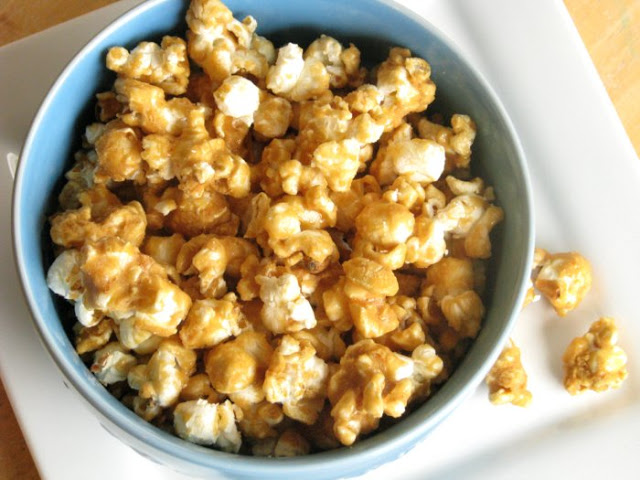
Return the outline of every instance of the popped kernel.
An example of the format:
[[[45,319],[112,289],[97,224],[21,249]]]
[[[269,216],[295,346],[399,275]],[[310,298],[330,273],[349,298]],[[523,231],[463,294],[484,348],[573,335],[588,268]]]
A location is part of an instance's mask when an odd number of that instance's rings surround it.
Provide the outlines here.
[[[226,78],[214,93],[214,98],[219,109],[226,115],[240,120],[249,126],[253,123],[253,115],[258,109],[260,102],[260,95],[258,87],[252,82],[241,76],[232,75]]]
[[[125,348],[118,342],[113,342],[108,344],[94,353],[94,360],[90,370],[103,385],[107,385],[125,380],[130,370],[137,362],[136,358],[127,352]]]
[[[143,241],[147,224],[145,214],[141,204],[137,200],[122,206],[118,197],[109,192],[106,187],[97,185],[91,189],[81,193],[78,197],[81,205],[78,209],[65,211],[55,215],[51,219],[51,227],[50,234],[54,243],[69,248],[76,248],[81,247],[86,243],[93,242],[109,237],[119,238],[134,245],[139,246]]]
[[[170,36],[163,36],[161,45],[151,42],[141,42],[130,52],[121,47],[112,47],[107,54],[106,61],[107,67],[122,76],[142,81],[160,87],[167,93],[173,95],[185,94],[190,72],[186,43],[182,38]]]
[[[193,443],[204,445],[213,445],[227,452],[237,453],[241,445],[241,437],[236,424],[236,415],[232,403],[228,400],[221,404],[210,403],[205,400],[199,399],[179,403],[174,410],[174,427],[178,436]]]
[[[209,376],[212,386],[219,392],[229,394],[238,394],[249,389],[251,394],[257,394],[258,398],[253,403],[257,403],[263,399],[262,385],[264,381],[264,374],[269,365],[273,350],[264,333],[245,331],[232,340],[218,345],[209,350],[205,357],[205,369]]]
[[[127,378],[130,387],[138,392],[138,396],[141,400],[145,400],[153,405],[163,408],[169,407],[177,402],[182,388],[187,384],[188,379],[195,370],[196,356],[195,352],[181,345],[179,341],[171,338],[163,340],[147,363],[137,365],[129,370]]]
[[[315,313],[308,300],[303,297],[296,277],[291,274],[284,274],[278,277],[258,276],[256,281],[260,287],[260,298],[264,303],[261,313],[263,324],[272,332],[277,334],[293,332],[314,327],[316,323]]]
[[[411,397],[417,393],[422,393],[429,388],[431,379],[435,378],[443,367],[432,347],[428,346],[416,352],[415,360],[394,352],[370,339],[365,339],[349,347],[341,359],[339,368],[329,381],[328,396],[332,406],[331,415],[334,420],[334,434],[343,445],[352,445],[359,435],[370,432],[377,427],[383,415],[398,417],[403,414]]]
[[[454,114],[451,118],[451,127],[446,127],[432,122],[425,118],[420,119],[417,126],[418,134],[420,138],[432,140],[443,146],[446,156],[446,165],[445,169],[447,172],[456,169],[468,167],[471,159],[471,148],[476,135],[476,126],[472,119],[467,115]]]
[[[583,393],[587,390],[598,392],[619,388],[627,377],[628,373],[626,368],[627,356],[623,349],[618,345],[618,331],[613,318],[603,317],[591,325],[588,332],[584,335],[573,339],[567,348],[562,358],[564,365],[564,387],[572,395]]]
[[[590,289],[592,281],[591,265],[583,256],[576,252],[566,252],[568,253],[547,254],[540,265],[540,269],[535,278],[534,285],[551,304],[560,316],[564,316],[570,311],[576,308]]]
[[[180,330],[179,335],[184,346],[192,349],[211,347],[216,345],[229,338],[239,335],[248,325],[244,318],[234,293],[229,293],[219,300],[213,299],[207,299],[195,301]]]
[[[266,399],[271,403],[282,403],[284,413],[289,417],[309,425],[315,423],[323,407],[329,370],[327,364],[320,358],[316,354],[315,348],[309,343],[304,341],[300,342],[292,336],[284,335],[281,339],[280,344],[273,353],[269,367],[266,372],[263,387]]]
[[[522,407],[526,407],[531,403],[532,397],[531,393],[527,388],[527,375],[520,360],[520,350],[513,341],[510,339],[491,369],[486,378],[486,382],[489,388],[489,398],[492,404],[497,405],[508,403]]]

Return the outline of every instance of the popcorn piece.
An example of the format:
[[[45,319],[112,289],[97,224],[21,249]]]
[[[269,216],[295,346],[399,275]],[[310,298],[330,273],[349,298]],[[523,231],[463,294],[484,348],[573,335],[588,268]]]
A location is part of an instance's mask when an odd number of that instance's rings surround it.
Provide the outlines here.
[[[527,375],[522,365],[520,358],[520,350],[510,338],[508,344],[504,348],[486,378],[486,382],[489,388],[489,398],[492,404],[497,405],[508,403],[522,407],[527,407],[530,403],[532,399],[532,394],[527,388]]]
[[[330,76],[330,84],[331,88],[343,88],[349,85],[355,86],[362,81],[365,72],[360,69],[360,52],[352,43],[347,50],[334,38],[322,34],[318,39],[311,43],[304,53],[304,59],[313,58],[322,62]]]
[[[355,228],[355,220],[365,206],[381,197],[381,190],[376,178],[370,175],[366,175],[352,181],[350,190],[345,192],[331,192],[330,197],[337,207],[337,212],[336,227],[340,230],[345,232]]]
[[[287,333],[312,328],[317,324],[314,312],[309,302],[302,296],[298,282],[295,276],[291,274],[284,274],[278,277],[259,276],[255,279],[260,286],[260,297],[264,304],[261,313],[262,322],[272,333]]]
[[[179,234],[174,234],[168,237],[160,236],[148,236],[141,248],[141,252],[152,257],[157,262],[168,268],[176,266],[178,256],[181,249],[186,242],[183,236]]]
[[[107,385],[126,380],[129,371],[137,362],[135,357],[127,353],[125,348],[117,342],[112,342],[95,352],[93,364],[91,365],[90,370],[103,385]]]
[[[47,275],[47,285],[53,292],[68,300],[74,301],[81,297],[84,291],[80,271],[80,251],[75,249],[71,249],[64,251],[57,257],[49,268]]]
[[[279,49],[276,64],[270,68],[267,78],[267,87],[278,95],[290,92],[295,86],[304,68],[303,50],[297,44],[289,43]]]
[[[484,306],[481,299],[474,290],[469,290],[457,295],[446,295],[439,303],[441,309],[450,326],[464,338],[475,338],[480,328],[485,312]]]
[[[129,317],[124,319],[120,319],[116,329],[116,334],[121,344],[127,348],[133,350],[137,353],[142,355],[152,353],[157,349],[164,337],[152,333],[136,325],[136,317]]]
[[[224,140],[227,147],[232,153],[241,157],[250,157],[250,152],[248,149],[248,135],[251,127],[242,119],[229,116],[220,111],[216,111],[213,117],[213,130],[218,137]]]
[[[147,182],[151,184],[161,184],[165,181],[172,180],[175,176],[171,159],[175,141],[173,136],[161,134],[148,134],[143,137],[141,142],[142,150],[140,155],[145,164],[146,176]]]
[[[190,442],[202,445],[214,446],[225,452],[237,453],[241,446],[242,440],[236,424],[236,414],[233,404],[228,400],[221,404],[211,403],[201,399],[179,403],[174,410],[174,427],[178,436]]]
[[[272,138],[283,137],[286,133],[291,123],[293,114],[291,104],[289,101],[283,98],[265,93],[261,100],[258,108],[255,112],[253,117],[254,125],[254,131],[266,138]]]
[[[201,294],[206,297],[218,298],[226,293],[227,287],[223,275],[228,274],[233,277],[241,277],[240,265],[249,256],[258,254],[256,247],[245,239],[225,236],[221,237],[210,235],[199,235],[183,245],[176,258],[176,267],[178,272],[184,275],[190,275],[197,274],[198,286]]]
[[[567,253],[549,254],[541,264],[541,268],[534,281],[534,285],[552,305],[560,316],[564,316],[570,311],[577,307],[591,287],[592,279],[591,267],[588,261],[576,251]]]
[[[238,336],[247,325],[234,293],[229,293],[219,300],[209,299],[195,301],[180,329],[179,335],[182,342],[187,348],[201,348],[212,347],[233,336]]]
[[[392,183],[401,174],[410,181],[425,185],[438,180],[443,172],[445,163],[445,149],[432,140],[412,139],[408,140],[393,142],[381,149],[372,166],[371,172],[377,178],[381,185],[387,185]]]
[[[240,405],[242,412],[242,418],[239,422],[239,427],[245,438],[261,440],[278,436],[278,432],[275,428],[283,421],[285,417],[280,406],[266,401],[262,401],[258,403],[244,402]]]
[[[97,155],[93,152],[88,152],[80,151],[75,154],[75,162],[72,168],[64,174],[67,181],[58,197],[61,209],[62,211],[80,208],[81,206],[79,199],[79,195],[94,186],[94,177],[97,166]]]
[[[324,309],[333,326],[340,330],[348,330],[353,325],[363,338],[377,338],[397,328],[399,323],[397,316],[391,307],[386,301],[385,297],[395,295],[398,290],[397,280],[391,269],[376,262],[362,257],[356,257],[343,263],[344,277],[332,287],[325,291],[322,296]]]
[[[417,214],[421,213],[427,200],[427,196],[426,189],[419,183],[413,181],[404,175],[399,175],[393,182],[384,192],[383,197],[387,202],[397,203],[406,207],[413,213]]]
[[[315,450],[332,450],[340,447],[341,444],[336,437],[333,431],[333,420],[330,413],[332,407],[327,403],[320,414],[318,420],[311,426],[302,425],[302,432],[304,436],[311,444]]]
[[[306,342],[314,348],[317,356],[326,362],[333,360],[340,360],[346,349],[346,345],[340,335],[340,331],[335,328],[318,325],[311,329],[306,329],[291,333],[290,336],[301,343]]]
[[[197,373],[189,378],[187,383],[180,392],[179,399],[182,401],[188,401],[204,399],[211,403],[223,403],[225,396],[212,388],[209,377],[206,373]]]
[[[204,112],[200,110],[193,110],[189,115],[187,122],[179,139],[175,142],[171,158],[172,169],[179,181],[182,190],[199,197],[208,186],[223,194],[238,198],[248,195],[250,188],[250,170],[244,159],[232,153],[227,147],[224,140],[218,138],[212,139],[205,127]]]
[[[184,127],[186,119],[191,111],[200,108],[183,97],[176,97],[169,100],[165,100],[165,92],[160,88],[137,80],[126,78],[118,78],[114,84],[118,101],[127,106],[124,114],[120,115],[120,119],[126,124],[132,127],[140,127],[147,133],[160,133],[174,135],[179,135]]]
[[[262,388],[265,372],[268,368],[273,350],[264,333],[245,331],[234,339],[216,346],[209,350],[205,357],[205,368],[211,381],[211,385],[219,392],[229,394],[237,394],[249,389],[257,390],[259,397],[252,403],[258,403],[265,397]]]
[[[315,187],[327,187],[327,181],[325,177],[317,168],[313,168],[303,165],[300,161],[290,159],[296,148],[294,140],[285,140],[275,139],[263,150],[262,159],[256,170],[259,174],[261,188],[272,197],[276,197],[284,193],[295,195]]]
[[[465,238],[464,245],[466,254],[472,258],[490,258],[491,254],[491,244],[489,235],[494,226],[504,219],[504,211],[498,206],[490,205],[470,230]]]
[[[431,266],[427,270],[425,280],[423,284],[423,294],[427,294],[437,300],[441,300],[448,295],[457,295],[461,293],[474,288],[474,277],[473,264],[471,260],[465,258],[445,257],[437,263]],[[428,289],[428,293],[424,290]]]
[[[406,248],[405,243],[413,232],[415,221],[413,214],[405,206],[395,203],[390,203],[383,200],[377,200],[365,206],[355,220],[356,234],[354,241],[354,255],[362,255],[388,267],[393,270],[401,267],[405,264]]]
[[[168,336],[176,333],[178,324],[184,319],[191,305],[190,297],[168,280],[165,270],[150,257],[144,255],[134,246],[114,237],[108,237],[95,243],[86,245],[82,250],[81,261],[81,274],[85,292],[81,303],[88,309],[107,312],[117,322],[133,316],[137,327],[162,336]]]
[[[307,342],[300,342],[290,335],[284,335],[279,346],[275,350],[269,367],[266,372],[263,387],[267,401],[274,403],[282,403],[284,412],[289,417],[309,425],[315,423],[324,404],[326,385],[328,378],[328,368],[326,363],[316,355],[315,349]]]
[[[413,363],[410,358],[394,353],[386,347],[367,339],[349,346],[341,359],[339,368],[330,378],[328,386],[328,397],[333,407],[331,413],[334,420],[334,434],[343,445],[351,445],[360,434],[365,434],[377,428],[381,417],[385,414],[395,417],[402,415],[413,391],[411,376],[413,369]]]
[[[227,252],[222,242],[215,237],[210,235],[200,235],[193,238],[181,248],[176,260],[176,266],[179,273],[183,275],[188,275],[197,274],[199,289],[201,294],[206,297],[213,298],[219,298],[227,292],[227,288],[226,283],[223,277],[228,263],[228,259]]]
[[[479,330],[485,311],[482,299],[474,290],[476,281],[472,260],[464,258],[446,257],[428,268],[421,294],[432,297],[440,308],[449,326],[462,338],[474,338]]]
[[[454,114],[451,119],[451,128],[436,124],[431,122],[425,118],[420,119],[417,125],[417,128],[420,138],[432,140],[443,146],[445,150],[446,158],[446,166],[445,171],[449,171],[460,168],[466,168],[469,166],[471,154],[471,148],[476,135],[476,126],[469,116],[466,115]]]
[[[144,173],[142,167],[141,149],[141,134],[139,130],[130,127],[120,120],[113,120],[101,128],[97,138],[92,138],[87,134],[88,142],[94,146],[97,157],[97,163],[93,179],[94,183],[106,183],[110,181],[120,182],[128,180],[132,180],[137,183],[144,183]]]
[[[314,100],[303,102],[299,107],[297,123],[298,136],[296,138],[297,147],[293,157],[300,160],[303,165],[308,165],[311,161],[314,152],[319,145],[325,142],[342,140],[346,138],[352,125],[353,115],[349,109],[348,103],[341,97],[330,92],[326,92]],[[295,121],[293,127],[296,128]]]
[[[174,187],[166,190],[160,200],[173,200],[177,207],[166,216],[166,227],[187,237],[193,237],[205,233],[210,233],[222,235],[235,235],[239,225],[239,219],[231,211],[228,203],[223,194],[209,189],[197,196],[190,192],[188,193]]]
[[[444,364],[442,359],[437,355],[434,347],[427,343],[425,343],[416,347],[411,354],[414,368],[411,375],[411,379],[413,390],[411,401],[418,400],[425,400],[431,393],[431,385],[439,378],[443,371]]]
[[[289,43],[279,49],[275,65],[270,67],[266,78],[266,87],[274,93],[287,99],[298,102],[311,99],[330,89],[330,76],[321,60],[311,57],[303,59],[303,51],[297,44]]]
[[[147,364],[141,364],[134,367],[129,371],[127,379],[130,387],[137,391],[140,399],[148,401],[152,405],[165,408],[177,403],[181,389],[187,384],[189,377],[195,372],[196,352],[182,346],[177,339],[165,339],[160,345]]]
[[[325,190],[319,187],[314,187],[305,193],[305,197],[293,196],[284,197],[281,201],[269,208],[264,219],[264,226],[268,236],[268,243],[276,255],[287,260],[288,265],[294,265],[308,257],[313,265],[313,271],[321,271],[330,263],[338,258],[337,248],[327,232],[319,229],[334,225],[336,220],[336,208]]]
[[[226,115],[240,120],[249,126],[253,124],[253,115],[258,110],[260,103],[259,89],[254,83],[247,79],[239,76],[234,75],[226,78],[214,93],[214,98],[219,109]]]
[[[426,342],[425,328],[422,319],[417,311],[416,299],[399,295],[391,299],[393,311],[398,319],[399,323],[397,328],[376,339],[376,342],[387,346],[394,351],[402,350],[410,352]]]
[[[627,356],[623,350],[617,345],[618,337],[618,332],[614,319],[607,317],[602,317],[591,325],[588,332],[584,336],[575,338],[567,348],[563,356],[563,360],[565,372],[564,379],[564,386],[571,395],[579,394],[591,389],[596,392],[619,388],[628,375],[626,368]]]
[[[92,327],[87,327],[78,322],[74,326],[75,342],[76,352],[80,355],[92,351],[98,350],[108,344],[114,332],[112,319],[104,318]]]
[[[313,168],[317,168],[324,176],[330,189],[334,191],[348,191],[354,178],[358,171],[360,146],[359,142],[353,139],[347,139],[339,142],[333,141],[320,144],[313,153],[313,159],[310,165]]]
[[[187,56],[186,42],[178,37],[164,36],[160,46],[152,42],[141,42],[130,52],[121,47],[114,47],[109,50],[106,59],[106,67],[124,77],[131,78],[160,87],[167,93],[173,95],[180,95],[185,93],[190,72],[189,63]]]
[[[253,17],[248,16],[241,22],[233,18],[231,11],[220,0],[192,0],[186,15],[186,20],[189,27],[187,34],[189,56],[201,66],[215,84],[236,73],[246,73],[260,79],[265,78],[269,66],[275,59],[275,50],[270,41],[255,34],[257,23]]]
[[[66,211],[55,215],[50,219],[51,225],[50,235],[54,243],[68,248],[79,247],[88,242],[94,242],[107,237],[117,237],[134,245],[140,245],[144,238],[146,226],[146,216],[140,202],[133,201],[126,205],[122,205],[117,197],[111,193],[103,186],[96,186],[78,195],[81,205],[79,209]]]
[[[437,219],[423,214],[415,218],[415,223],[413,235],[407,241],[406,263],[414,265],[419,268],[425,268],[438,262],[443,258],[447,250],[445,238],[445,227],[442,222]]]
[[[422,112],[435,98],[435,84],[430,80],[431,70],[429,64],[423,59],[412,57],[409,50],[401,48],[392,48],[387,59],[377,68],[377,87],[384,96],[382,104],[382,116],[385,121],[385,132],[398,126],[406,115],[413,112]]]

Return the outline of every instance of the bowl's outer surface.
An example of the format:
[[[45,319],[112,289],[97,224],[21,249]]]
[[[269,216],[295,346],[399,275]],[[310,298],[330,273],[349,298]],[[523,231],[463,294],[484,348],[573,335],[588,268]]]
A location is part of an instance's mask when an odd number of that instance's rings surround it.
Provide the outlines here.
[[[36,116],[22,151],[14,190],[13,209],[13,229],[16,260],[23,287],[39,336],[69,383],[89,402],[106,428],[145,456],[181,471],[200,476],[219,472],[233,477],[271,479],[299,477],[312,479],[354,476],[396,458],[414,446],[475,389],[496,357],[522,304],[533,249],[532,200],[523,154],[513,128],[495,95],[482,78],[435,28],[392,2],[371,0],[352,0],[343,3],[332,0],[258,2],[254,0],[230,0],[226,2],[240,20],[251,13],[258,21],[258,32],[273,40],[277,47],[291,40],[304,44],[324,33],[357,45],[371,63],[385,59],[389,46],[402,45],[430,62],[437,87],[436,102],[431,111],[468,113],[478,123],[478,135],[474,147],[473,164],[478,174],[495,187],[498,202],[505,211],[505,221],[498,230],[487,297],[488,314],[484,326],[459,369],[428,402],[398,424],[349,448],[291,459],[279,459],[240,457],[189,444],[150,425],[125,408],[98,383],[76,354],[61,323],[52,295],[44,281],[51,256],[46,218],[53,210],[64,172],[71,166],[73,153],[79,147],[82,129],[92,118],[94,93],[108,89],[114,77],[104,66],[104,57],[109,47],[121,44],[131,49],[138,41],[161,38],[164,33],[185,34],[184,14],[189,3],[178,0],[151,0],[126,14],[94,38],[71,62],[52,88]]]

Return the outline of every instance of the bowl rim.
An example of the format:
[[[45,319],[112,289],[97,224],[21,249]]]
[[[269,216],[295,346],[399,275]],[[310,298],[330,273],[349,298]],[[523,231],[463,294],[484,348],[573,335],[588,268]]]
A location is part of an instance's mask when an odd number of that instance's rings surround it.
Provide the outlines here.
[[[482,364],[457,376],[463,385],[460,389],[449,392],[453,387],[451,381],[447,381],[430,400],[412,412],[415,422],[399,422],[383,432],[357,442],[353,446],[292,458],[255,457],[228,453],[192,444],[158,429],[138,416],[112,397],[115,402],[103,401],[94,384],[90,384],[77,374],[72,363],[53,347],[52,336],[47,329],[37,300],[31,291],[29,276],[25,266],[22,235],[19,224],[21,209],[20,199],[25,175],[25,162],[20,161],[16,172],[12,197],[11,219],[14,260],[23,295],[29,308],[31,319],[39,338],[65,380],[70,382],[83,401],[91,406],[92,413],[139,442],[144,443],[164,456],[176,458],[180,461],[213,470],[220,470],[240,474],[258,469],[266,475],[289,475],[306,471],[310,468],[322,466],[347,473],[359,470],[366,464],[373,468],[391,459],[385,457],[393,453],[393,459],[412,448],[467,398],[473,393],[499,354],[514,325],[525,297],[527,276],[532,264],[534,244],[534,219],[532,191],[525,153],[512,121],[500,99],[481,71],[461,51],[457,44],[436,26],[410,9],[392,0],[367,0],[388,7],[418,24],[425,30],[442,41],[459,61],[465,64],[503,121],[516,154],[515,158],[523,184],[523,210],[527,216],[524,223],[527,235],[525,240],[527,251],[520,272],[520,284],[508,319]],[[77,64],[100,43],[135,17],[170,0],[147,0],[125,12],[95,35],[73,56],[51,86],[32,121],[19,158],[28,158],[38,129],[49,106]]]

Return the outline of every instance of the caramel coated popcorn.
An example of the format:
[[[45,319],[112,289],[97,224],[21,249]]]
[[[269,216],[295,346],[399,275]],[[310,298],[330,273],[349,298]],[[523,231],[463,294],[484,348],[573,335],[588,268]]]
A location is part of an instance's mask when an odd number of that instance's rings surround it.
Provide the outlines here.
[[[532,394],[527,388],[527,376],[520,359],[520,350],[511,339],[502,351],[498,359],[494,364],[485,381],[489,387],[489,398],[491,402],[496,405],[510,403],[517,406],[524,407],[528,406],[532,399]]]
[[[562,358],[565,372],[564,379],[564,386],[571,395],[576,395],[589,390],[597,392],[619,388],[628,375],[626,368],[627,355],[618,344],[618,330],[612,318],[602,317],[591,325],[588,332],[583,336],[575,338],[567,348]]]
[[[576,252],[550,254],[544,251],[539,251],[535,253],[539,260],[539,271],[535,278],[534,285],[551,304],[560,316],[564,316],[578,305],[590,289],[592,281],[591,265],[583,256]]]
[[[139,416],[185,440],[229,452],[280,457],[297,456],[352,444],[418,407],[451,375],[482,327],[485,311],[482,295],[486,260],[491,256],[491,230],[504,218],[491,187],[470,172],[476,125],[467,115],[453,114],[450,127],[439,124],[427,109],[436,96],[429,63],[402,47],[391,48],[385,61],[368,71],[357,47],[323,34],[306,46],[289,43],[275,45],[257,33],[258,23],[251,15],[239,20],[220,0],[192,0],[186,13],[187,35],[109,48],[105,65],[118,76],[109,90],[97,94],[96,120],[84,130],[82,145],[59,196],[60,210],[50,218],[50,234],[56,255],[46,276],[50,289],[71,304],[77,321],[70,325],[76,349],[95,376]],[[564,308],[581,294],[579,285],[562,280],[574,274],[574,257],[543,266],[538,282],[555,282],[557,306]]]

